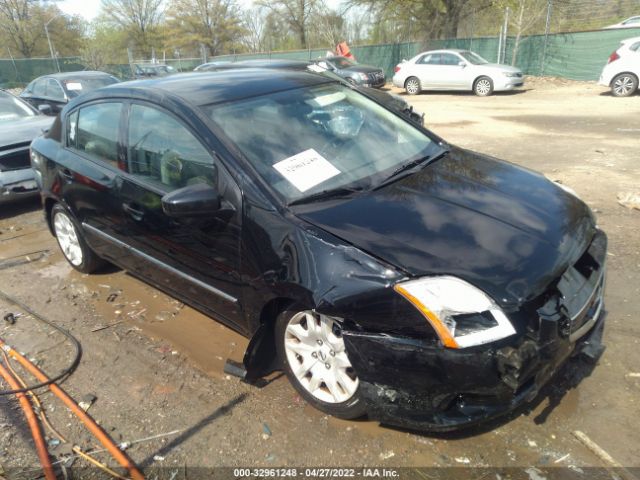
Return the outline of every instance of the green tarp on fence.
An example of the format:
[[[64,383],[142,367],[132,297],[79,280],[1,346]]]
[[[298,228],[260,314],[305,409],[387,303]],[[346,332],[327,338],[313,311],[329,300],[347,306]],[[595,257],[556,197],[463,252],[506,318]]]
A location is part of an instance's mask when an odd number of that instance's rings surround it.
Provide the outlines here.
[[[616,49],[621,40],[640,35],[640,28],[554,34],[547,36],[541,35],[523,37],[520,42],[516,65],[529,75],[549,75],[578,80],[597,80],[610,53]],[[496,62],[499,42],[497,37],[438,40],[430,40],[424,43],[403,43],[354,47],[352,51],[360,63],[375,65],[383,68],[388,78],[392,78],[394,66],[404,59],[409,59],[421,51],[439,48],[460,48],[473,50],[491,62]],[[50,59],[0,59],[0,86],[15,83],[25,84],[38,76],[56,71],[54,62]],[[307,60],[317,59],[326,56],[326,48],[258,54],[229,55],[214,57],[209,60],[240,60],[273,58]],[[64,71],[85,70],[79,57],[59,58],[60,69]],[[108,65],[105,70],[124,79],[130,78],[131,72],[129,65]],[[184,71],[192,69],[199,63],[198,59],[167,60],[167,63]],[[513,48],[515,39],[509,36],[506,48],[506,63],[511,63]]]
[[[521,38],[517,56],[516,65],[529,75],[546,75],[563,77],[578,80],[597,80],[608,57],[618,46],[621,40],[640,35],[640,28],[556,34],[547,36],[538,35]],[[432,40],[423,43],[406,43],[366,46],[351,48],[358,62],[382,67],[389,79],[393,74],[393,67],[403,59],[408,59],[422,51],[441,48],[457,48],[473,50],[491,62],[497,61],[499,39],[496,37],[483,37],[479,38]],[[309,60],[325,56],[326,49],[285,52],[273,52],[269,54],[231,55],[216,57],[210,60],[242,60],[262,58],[277,58]],[[511,63],[515,39],[509,36],[506,48],[505,63]]]

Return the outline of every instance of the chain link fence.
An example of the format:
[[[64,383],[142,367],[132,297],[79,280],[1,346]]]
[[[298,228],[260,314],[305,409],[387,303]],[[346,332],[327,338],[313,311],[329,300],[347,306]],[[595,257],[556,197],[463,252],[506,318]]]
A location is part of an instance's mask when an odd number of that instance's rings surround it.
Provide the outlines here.
[[[440,48],[459,48],[473,50],[491,62],[514,64],[530,75],[549,75],[578,80],[596,80],[609,55],[623,39],[640,35],[640,28],[591,30],[565,33],[569,30],[597,28],[621,21],[626,13],[633,11],[640,14],[640,0],[527,0],[530,10],[524,14],[516,9],[487,10],[467,12],[458,25],[458,38],[446,39],[424,39],[434,36],[429,31],[422,31],[414,24],[402,27],[387,25],[388,32],[377,36],[390,41],[375,45],[362,45],[357,41],[352,42],[352,51],[360,63],[383,67],[389,79],[396,64],[426,50]],[[151,56],[146,58],[142,52],[129,49],[116,56],[124,61],[120,64],[101,65],[100,69],[111,73],[124,80],[134,78],[135,64],[164,63],[180,71],[189,71],[205,61],[263,59],[271,58],[313,60],[324,57],[334,45],[322,45],[323,41],[318,40],[318,47],[300,50],[208,56],[203,45],[189,50],[171,51],[172,58],[167,58],[168,50],[154,50]],[[57,63],[50,58],[36,58],[28,59],[8,58],[0,60],[0,87],[23,86],[36,77],[58,71]],[[81,57],[57,58],[60,71],[74,71],[90,69]]]

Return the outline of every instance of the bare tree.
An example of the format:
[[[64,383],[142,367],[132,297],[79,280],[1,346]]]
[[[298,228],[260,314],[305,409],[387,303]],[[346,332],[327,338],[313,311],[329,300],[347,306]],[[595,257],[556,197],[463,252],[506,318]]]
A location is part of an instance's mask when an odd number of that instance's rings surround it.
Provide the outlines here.
[[[308,39],[307,38],[310,17],[319,3],[319,0],[259,0],[256,4],[269,9],[275,15],[285,22],[298,38],[300,48],[307,48]]]
[[[169,38],[176,39],[171,42],[176,46],[182,46],[202,44],[208,49],[210,54],[214,56],[221,53],[235,42],[239,40],[244,32],[240,10],[235,0],[172,0],[167,13],[168,19],[167,26],[169,30]]]
[[[458,27],[462,19],[473,10],[477,11],[489,7],[494,0],[348,0],[347,5],[366,7],[376,16],[378,24],[385,21],[394,24],[394,30],[405,32],[419,31],[426,38],[432,36],[438,36],[446,38],[456,38],[458,33]]]
[[[255,53],[266,50],[264,46],[265,42],[264,41],[266,21],[266,15],[264,9],[265,8],[256,7],[244,11],[242,16],[245,33],[241,39],[241,42],[250,52]]]
[[[102,0],[102,9],[107,19],[131,33],[135,41],[143,48],[149,48],[152,36],[155,32],[156,28],[163,18],[163,0]]]
[[[521,42],[522,36],[526,34],[541,21],[546,12],[547,4],[547,0],[518,0],[509,2],[515,11],[509,23],[515,30],[514,46],[512,52],[512,59],[511,64],[515,66]]]
[[[324,5],[319,5],[317,9],[312,15],[312,21],[310,22],[313,26],[310,30],[312,31],[317,43],[322,43],[332,48],[336,46],[341,41],[345,39],[346,35],[346,26],[344,16],[337,11],[329,8]]]
[[[43,20],[37,0],[0,0],[0,29],[4,32],[7,39],[20,53],[23,57],[31,57],[36,49],[38,42],[44,37]]]

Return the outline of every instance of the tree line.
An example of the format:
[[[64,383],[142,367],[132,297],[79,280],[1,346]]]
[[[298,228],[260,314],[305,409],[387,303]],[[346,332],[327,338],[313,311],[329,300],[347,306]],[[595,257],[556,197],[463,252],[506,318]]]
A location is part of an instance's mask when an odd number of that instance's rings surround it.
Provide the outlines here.
[[[57,56],[82,56],[87,65],[96,68],[109,64],[126,63],[133,57],[137,59],[165,56],[169,58],[212,56],[233,53],[262,52],[314,48],[332,48],[343,39],[353,44],[371,44],[488,35],[497,35],[505,20],[511,34],[518,39],[523,35],[543,32],[547,29],[582,30],[602,27],[608,22],[616,22],[637,12],[638,0],[344,0],[332,3],[332,8],[323,0],[256,0],[248,7],[236,0],[102,0],[99,15],[90,23],[81,17],[63,14],[55,2],[38,0],[0,0],[0,45],[6,46],[0,57],[31,58],[49,56],[52,48]],[[45,24],[50,35],[51,48],[46,37]]]

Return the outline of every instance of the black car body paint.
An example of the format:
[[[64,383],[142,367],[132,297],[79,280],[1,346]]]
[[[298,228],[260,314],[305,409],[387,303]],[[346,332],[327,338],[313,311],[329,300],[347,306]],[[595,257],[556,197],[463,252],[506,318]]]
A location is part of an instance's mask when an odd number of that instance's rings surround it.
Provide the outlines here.
[[[43,202],[48,216],[54,202],[63,202],[76,217],[90,245],[97,253],[252,338],[244,360],[248,378],[254,378],[273,368],[273,320],[278,313],[293,303],[343,320],[345,346],[361,382],[361,392],[371,418],[412,428],[447,430],[481,421],[505,412],[530,399],[571,354],[587,349],[594,358],[601,350],[599,339],[604,319],[602,299],[607,238],[597,227],[587,205],[540,175],[514,165],[457,148],[417,172],[380,188],[349,196],[287,207],[197,105],[227,102],[262,94],[331,82],[327,78],[300,72],[250,70],[206,74],[178,75],[164,79],[122,84],[91,93],[67,106],[46,138],[37,139],[32,147],[47,160],[41,165]],[[222,162],[217,187],[226,203],[217,215],[185,221],[164,219],[157,199],[150,201],[128,173],[83,158],[60,144],[65,137],[65,119],[79,106],[112,100],[151,104],[170,111]],[[490,344],[456,350],[445,348],[422,314],[392,288],[399,282],[416,277],[452,274],[490,294],[511,319],[517,334]],[[125,161],[126,145],[119,145],[120,161]]]
[[[57,115],[67,103],[82,94],[103,86],[115,83],[119,81],[116,77],[107,73],[98,71],[81,71],[77,72],[64,72],[41,76],[33,80],[19,96],[37,109],[46,108],[48,115]]]

